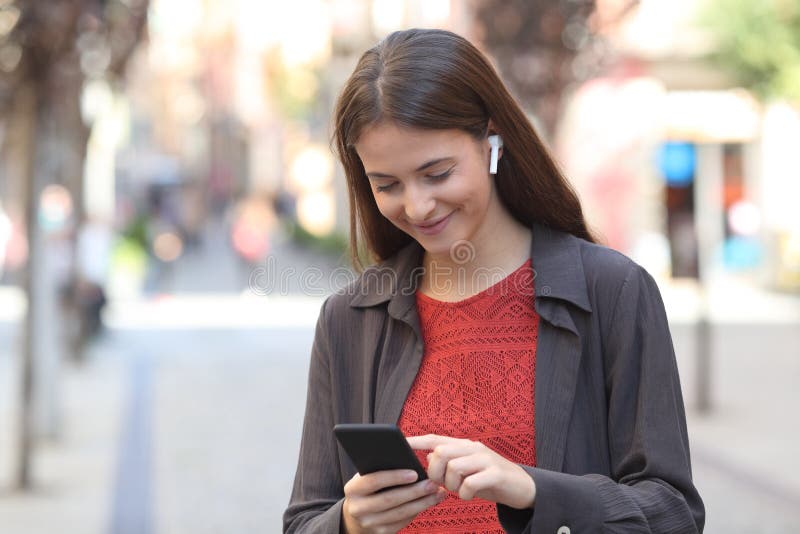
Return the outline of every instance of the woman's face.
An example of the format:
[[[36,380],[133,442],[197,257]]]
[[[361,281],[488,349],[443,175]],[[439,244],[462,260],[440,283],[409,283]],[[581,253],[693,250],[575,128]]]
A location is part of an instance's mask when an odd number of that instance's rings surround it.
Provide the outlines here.
[[[355,146],[369,180],[377,206],[382,215],[421,244],[424,249],[433,256],[448,254],[454,244],[462,240],[468,241],[477,249],[488,239],[497,239],[493,234],[501,220],[500,214],[505,211],[496,194],[493,180],[488,172],[490,148],[488,142],[475,140],[469,133],[458,130],[431,130],[401,127],[384,121],[364,131]]]

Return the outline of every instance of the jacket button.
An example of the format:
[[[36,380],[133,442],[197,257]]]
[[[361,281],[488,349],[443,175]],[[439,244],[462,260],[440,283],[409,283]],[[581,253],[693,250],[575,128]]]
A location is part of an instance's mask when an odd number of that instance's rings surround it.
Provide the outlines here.
[[[561,526],[558,530],[556,534],[571,534],[571,531],[569,527],[565,526]]]

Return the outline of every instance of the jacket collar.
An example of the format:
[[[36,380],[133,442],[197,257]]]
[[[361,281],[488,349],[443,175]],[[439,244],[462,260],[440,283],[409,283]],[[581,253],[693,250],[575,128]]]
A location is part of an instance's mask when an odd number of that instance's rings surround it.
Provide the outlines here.
[[[566,301],[588,312],[592,311],[588,295],[581,251],[582,240],[570,234],[543,226],[535,223],[532,228],[532,234],[531,255],[534,272],[535,295],[537,300],[556,299]]]
[[[423,271],[421,264],[424,251],[416,241],[412,241],[392,257],[378,264],[368,267],[351,287],[354,291],[354,295],[350,302],[351,307],[370,307],[379,305],[389,301],[389,314],[395,318],[402,319],[412,308],[415,304],[415,296],[418,280]]]
[[[531,256],[534,273],[534,281],[537,309],[541,314],[540,303],[555,299],[568,302],[588,312],[592,312],[589,300],[581,253],[581,240],[569,234],[534,223],[532,227]],[[423,271],[421,265],[423,250],[419,244],[412,241],[391,258],[365,270],[351,288],[355,293],[349,304],[354,307],[372,307],[389,301],[388,311],[391,316],[400,319],[406,317],[415,304],[415,294],[419,278]]]

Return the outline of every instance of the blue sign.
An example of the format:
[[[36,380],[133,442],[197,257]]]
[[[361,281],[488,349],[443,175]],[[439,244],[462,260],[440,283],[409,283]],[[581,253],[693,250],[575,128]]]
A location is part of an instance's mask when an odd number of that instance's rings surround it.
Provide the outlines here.
[[[674,187],[688,187],[693,181],[697,163],[696,149],[693,143],[686,142],[668,141],[663,144],[660,148],[657,157],[657,165],[661,173],[664,177],[668,185]]]

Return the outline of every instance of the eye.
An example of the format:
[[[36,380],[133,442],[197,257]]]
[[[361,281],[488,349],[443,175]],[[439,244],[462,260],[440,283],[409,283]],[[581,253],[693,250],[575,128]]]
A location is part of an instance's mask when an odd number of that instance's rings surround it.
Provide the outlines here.
[[[441,173],[428,175],[428,179],[429,178],[433,180],[442,180],[448,177],[453,173],[454,167],[452,167]]]
[[[396,182],[391,182],[391,183],[380,185],[375,186],[375,191],[379,193],[383,192],[387,192],[394,188],[396,184]]]

